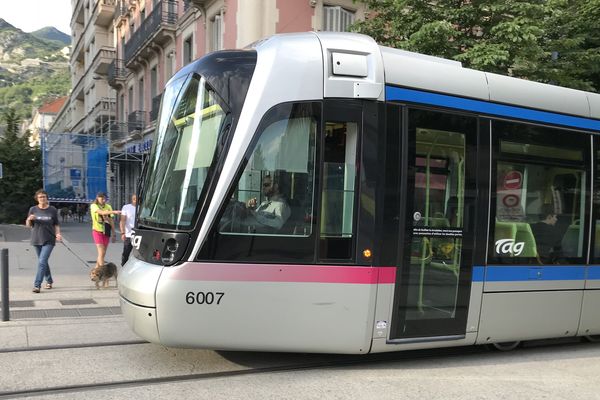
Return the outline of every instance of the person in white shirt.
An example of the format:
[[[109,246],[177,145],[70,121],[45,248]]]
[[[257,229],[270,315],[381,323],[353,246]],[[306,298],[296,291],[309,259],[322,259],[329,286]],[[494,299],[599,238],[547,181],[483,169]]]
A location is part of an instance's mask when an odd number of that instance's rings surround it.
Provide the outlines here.
[[[131,195],[131,203],[124,206],[121,211],[120,224],[121,238],[124,242],[122,255],[121,266],[122,266],[127,262],[133,247],[131,241],[132,229],[134,228],[136,212],[137,198],[136,194]]]
[[[273,233],[280,230],[291,215],[291,210],[285,198],[280,192],[280,184],[270,176],[265,176],[262,185],[262,192],[265,200],[259,205],[256,198],[249,199],[246,205],[248,214],[244,223],[253,227],[255,232],[268,233]]]

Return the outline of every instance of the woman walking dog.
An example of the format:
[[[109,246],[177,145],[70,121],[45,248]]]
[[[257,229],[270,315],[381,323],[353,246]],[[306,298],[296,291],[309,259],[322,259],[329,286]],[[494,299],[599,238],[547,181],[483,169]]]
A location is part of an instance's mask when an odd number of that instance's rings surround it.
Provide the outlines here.
[[[46,280],[45,289],[51,289],[53,284],[53,280],[50,269],[49,262],[49,258],[55,245],[57,240],[62,241],[58,217],[58,213],[55,207],[49,205],[48,195],[42,188],[35,193],[34,198],[39,204],[30,208],[28,214],[25,225],[32,228],[31,239],[31,243],[35,248],[38,258],[37,272],[34,283],[33,292],[40,293],[41,286],[44,279]]]
[[[90,207],[90,211],[92,220],[92,231],[94,243],[96,244],[98,254],[96,264],[98,268],[104,265],[104,259],[111,236],[113,244],[116,239],[116,235],[114,227],[114,221],[112,217],[115,214],[119,214],[122,212],[113,210],[110,204],[106,203],[106,197],[103,192],[99,192]]]

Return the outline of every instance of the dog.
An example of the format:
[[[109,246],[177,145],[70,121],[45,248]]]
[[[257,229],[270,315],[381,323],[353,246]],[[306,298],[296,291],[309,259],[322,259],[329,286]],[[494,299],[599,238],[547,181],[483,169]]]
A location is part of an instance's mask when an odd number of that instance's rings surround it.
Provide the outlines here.
[[[99,266],[98,263],[90,272],[90,276],[91,280],[95,283],[96,288],[99,289],[99,282],[102,281],[103,283],[103,287],[108,287],[109,279],[114,277],[116,283],[118,273],[117,268],[115,264],[111,262],[108,262],[103,265]]]

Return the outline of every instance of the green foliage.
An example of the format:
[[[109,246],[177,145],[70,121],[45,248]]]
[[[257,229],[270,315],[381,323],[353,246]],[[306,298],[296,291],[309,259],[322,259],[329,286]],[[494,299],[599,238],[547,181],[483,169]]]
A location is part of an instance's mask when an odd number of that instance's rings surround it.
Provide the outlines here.
[[[18,137],[19,125],[19,119],[14,110],[9,109],[2,115],[2,119],[5,123],[4,132],[4,137],[0,138],[0,161],[3,165],[3,177],[0,181],[0,223],[23,223],[28,209],[33,203],[33,195],[42,185],[41,152],[39,148],[30,148],[28,141],[29,133],[22,137]]]
[[[425,2],[421,0],[365,0],[371,15],[365,21],[357,22],[352,29],[371,36],[381,44],[417,52],[461,61],[465,67],[581,89],[595,91],[600,89],[600,0],[438,0],[434,2]]]
[[[8,108],[15,110],[17,117],[20,119],[30,118],[32,109],[39,107],[47,102],[67,94],[70,88],[71,82],[67,71],[60,70],[41,74],[28,80],[6,87],[0,87],[0,112],[4,112]]]

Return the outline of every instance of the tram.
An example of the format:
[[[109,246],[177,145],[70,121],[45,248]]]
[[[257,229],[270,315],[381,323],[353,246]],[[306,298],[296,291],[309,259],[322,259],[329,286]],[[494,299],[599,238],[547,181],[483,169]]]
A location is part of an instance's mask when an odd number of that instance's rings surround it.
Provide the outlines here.
[[[243,50],[213,52],[184,67],[166,84],[152,149],[140,189],[132,256],[118,277],[122,314],[137,335],[165,346],[233,350],[342,353],[372,353],[411,349],[488,344],[507,349],[527,340],[581,336],[596,339],[600,333],[600,172],[597,161],[600,155],[600,95],[462,68],[461,63],[380,46],[371,38],[360,34],[315,32],[276,35]]]

